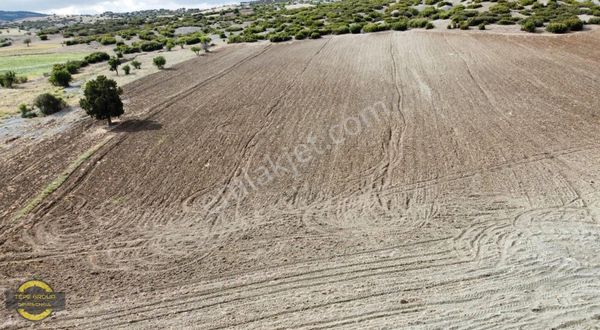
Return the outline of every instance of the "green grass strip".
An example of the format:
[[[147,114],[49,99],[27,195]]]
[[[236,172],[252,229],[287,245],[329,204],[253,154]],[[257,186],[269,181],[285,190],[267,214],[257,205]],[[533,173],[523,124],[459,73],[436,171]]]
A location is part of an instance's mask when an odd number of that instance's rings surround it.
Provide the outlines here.
[[[110,140],[111,136],[109,136],[103,140],[103,141],[89,149],[77,158],[77,160],[70,164],[67,169],[63,172],[42,191],[39,194],[29,201],[25,207],[18,211],[13,220],[17,220],[31,212],[38,205],[48,196],[58,189],[82,163],[88,159],[98,150]]]

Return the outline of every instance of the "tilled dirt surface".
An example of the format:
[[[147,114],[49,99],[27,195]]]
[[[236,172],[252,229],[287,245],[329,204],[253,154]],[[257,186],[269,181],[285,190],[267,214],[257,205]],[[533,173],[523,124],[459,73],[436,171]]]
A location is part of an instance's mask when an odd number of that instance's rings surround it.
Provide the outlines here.
[[[67,294],[67,309],[42,322],[44,327],[71,328],[292,328],[595,328],[600,319],[600,31],[556,37],[413,32],[338,37],[276,45],[263,44],[228,47],[126,86],[128,113],[122,124],[108,132],[90,120],[46,142],[1,154],[0,289],[11,289],[35,275]],[[14,220],[19,209],[84,151],[112,137],[29,215]],[[31,325],[11,311],[0,311],[1,327],[11,328]]]

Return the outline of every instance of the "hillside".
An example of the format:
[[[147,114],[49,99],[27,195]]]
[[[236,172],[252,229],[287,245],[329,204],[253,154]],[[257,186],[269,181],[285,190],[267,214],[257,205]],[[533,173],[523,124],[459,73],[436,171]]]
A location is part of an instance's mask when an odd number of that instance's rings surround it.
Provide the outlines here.
[[[47,16],[47,15],[39,13],[26,11],[1,11],[0,9],[0,21],[14,21],[29,18],[40,17]]]

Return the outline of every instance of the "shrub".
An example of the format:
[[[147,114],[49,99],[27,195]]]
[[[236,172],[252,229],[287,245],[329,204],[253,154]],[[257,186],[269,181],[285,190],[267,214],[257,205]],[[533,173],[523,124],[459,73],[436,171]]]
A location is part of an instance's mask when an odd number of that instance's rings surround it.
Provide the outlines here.
[[[486,30],[485,24],[482,23],[478,25],[478,29],[481,30]]]
[[[407,30],[408,26],[408,22],[406,20],[402,20],[397,22],[392,23],[391,28],[396,31],[403,31]]]
[[[298,40],[302,40],[307,38],[309,34],[309,31],[307,30],[300,30],[295,34],[294,38]]]
[[[82,61],[68,61],[64,66],[67,71],[72,74],[74,74],[78,73],[79,69],[82,67],[83,63]]]
[[[349,27],[349,29],[350,33],[354,34],[358,34],[361,33],[362,27],[362,25],[360,24],[351,24]]]
[[[280,33],[275,33],[270,35],[269,40],[272,42],[282,42],[286,41],[291,40],[291,37],[287,34],[284,32],[278,32]]]
[[[159,56],[154,58],[153,57],[153,62],[155,66],[159,69],[163,69],[166,64],[166,60],[163,56]]]
[[[201,42],[201,38],[199,36],[195,35],[193,36],[192,36],[185,38],[185,44],[190,45],[192,45],[197,44]]]
[[[239,43],[244,42],[244,38],[240,35],[236,35],[230,34],[228,38],[228,43]]]
[[[507,18],[504,18],[500,19],[497,23],[497,24],[502,25],[512,25],[516,23],[511,19]]]
[[[165,48],[168,50],[166,51],[171,51],[175,46],[174,42],[172,41],[168,41],[165,46]]]
[[[132,66],[136,69],[141,69],[141,63],[139,61],[135,60],[134,59],[131,63]]]
[[[583,28],[583,22],[577,17],[573,17],[571,18],[565,19],[560,22],[566,25],[570,31],[581,31]]]
[[[462,30],[469,30],[469,26],[470,26],[468,21],[463,21],[462,23],[461,21],[459,28]]]
[[[72,78],[71,74],[64,68],[56,70],[53,70],[50,76],[49,81],[52,85],[57,86],[68,87],[70,82],[71,82]]]
[[[109,45],[116,44],[117,42],[115,38],[111,36],[104,36],[98,41],[103,45]]]
[[[139,53],[142,51],[140,47],[138,46],[126,46],[126,45],[118,48],[121,53],[128,54]]]
[[[15,72],[13,71],[9,71],[4,73],[0,74],[0,86],[4,87],[5,88],[12,88],[13,86],[17,81],[17,77]]]
[[[46,35],[41,35],[39,36],[40,40],[44,41],[48,40],[48,36]]]
[[[80,106],[85,110],[87,114],[96,119],[101,120],[107,119],[109,127],[111,124],[111,117],[117,117],[123,114],[123,104],[120,98],[123,89],[119,88],[114,80],[108,79],[104,76],[100,75],[94,80],[87,82],[84,92],[84,97],[80,101]]]
[[[321,35],[319,32],[315,31],[311,33],[309,37],[311,39],[318,39],[322,36]]]
[[[500,3],[490,6],[489,10],[491,13],[500,14],[510,14],[510,9],[507,5],[502,3]]]
[[[435,27],[432,22],[428,22],[425,27],[427,29],[433,29]]]
[[[379,31],[378,29],[378,25],[373,23],[370,23],[363,26],[362,30],[367,33],[375,32]]]
[[[425,28],[429,22],[429,20],[424,18],[416,18],[408,21],[408,26],[412,28]]]
[[[32,118],[37,117],[37,115],[34,111],[33,113],[33,109],[29,108],[26,104],[21,104],[19,105],[19,109],[22,118]]]
[[[122,68],[126,75],[129,75],[130,73],[131,67],[128,65],[124,65],[126,66],[122,66],[124,67]]]
[[[87,63],[92,64],[106,61],[110,59],[110,55],[104,52],[95,52],[85,57],[84,59]]]
[[[60,111],[66,107],[65,101],[60,98],[48,93],[40,95],[36,97],[34,101],[34,105],[39,108],[41,113],[45,115],[50,115]]]
[[[374,32],[385,31],[390,29],[390,25],[386,23],[377,24],[373,23],[370,23],[363,26],[363,31],[367,33]]]
[[[197,55],[199,55],[199,54],[201,50],[201,48],[196,46],[193,46],[190,48],[192,52],[193,52]]]
[[[600,25],[600,17],[593,17],[588,19],[587,24],[591,24]]]
[[[550,22],[546,27],[546,31],[553,33],[558,33],[556,34],[564,33],[568,32],[569,28],[566,24],[557,22]]]
[[[524,31],[528,32],[533,33],[536,31],[536,26],[534,22],[530,20],[527,20],[523,22],[521,26],[521,30]]]
[[[347,25],[340,25],[342,26],[335,27],[332,32],[337,35],[350,33],[349,28]]]
[[[0,38],[0,47],[7,47],[11,45],[12,45],[12,41],[10,39],[4,38]]]
[[[163,49],[163,44],[155,41],[147,41],[149,42],[145,42],[140,45],[140,49],[145,52],[149,52],[158,50]]]

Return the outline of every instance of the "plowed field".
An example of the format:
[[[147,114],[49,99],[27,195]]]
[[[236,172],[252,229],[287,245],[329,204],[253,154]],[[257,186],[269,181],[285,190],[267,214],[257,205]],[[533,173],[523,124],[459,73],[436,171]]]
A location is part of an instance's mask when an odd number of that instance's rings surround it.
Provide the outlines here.
[[[227,47],[125,86],[126,114],[121,124],[108,132],[89,119],[48,141],[5,151],[0,156],[0,289],[12,289],[35,274],[67,295],[67,309],[42,322],[46,327],[251,329],[294,328],[592,328],[600,322],[600,30],[561,36],[507,36],[487,34],[413,31],[337,37],[283,44],[262,44]],[[61,186],[25,211],[28,202],[69,166]],[[30,326],[13,311],[0,311],[0,327]]]

